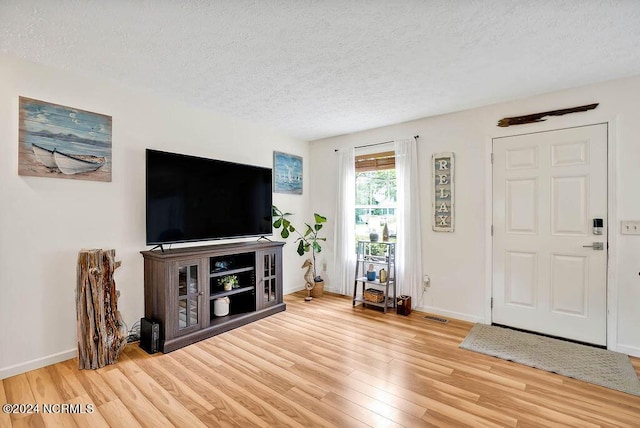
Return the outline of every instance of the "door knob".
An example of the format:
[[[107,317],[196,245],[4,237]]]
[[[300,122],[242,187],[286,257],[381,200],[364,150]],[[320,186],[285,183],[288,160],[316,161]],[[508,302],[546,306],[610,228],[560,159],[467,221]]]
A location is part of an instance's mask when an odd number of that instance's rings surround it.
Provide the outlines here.
[[[604,243],[600,242],[593,242],[593,244],[591,245],[583,245],[584,248],[592,248],[595,250],[603,250],[604,248]]]

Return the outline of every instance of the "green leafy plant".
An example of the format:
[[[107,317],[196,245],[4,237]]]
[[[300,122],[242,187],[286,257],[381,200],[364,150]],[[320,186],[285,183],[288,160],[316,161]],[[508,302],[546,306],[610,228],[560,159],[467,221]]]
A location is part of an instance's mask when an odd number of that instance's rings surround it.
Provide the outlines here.
[[[320,243],[322,241],[326,241],[326,238],[319,236],[319,232],[323,229],[323,224],[327,222],[327,218],[314,212],[314,224],[305,223],[306,229],[304,234],[294,227],[289,218],[293,213],[283,212],[273,204],[272,209],[272,214],[274,219],[273,226],[276,229],[282,229],[280,234],[283,239],[289,238],[293,233],[297,234],[296,242],[298,243],[297,249],[297,253],[301,256],[308,252],[312,252],[314,281],[318,282],[322,280],[321,276],[317,275],[316,266],[316,253],[320,253],[322,249]]]
[[[230,283],[232,288],[237,288],[239,287],[239,283],[237,275],[225,275],[219,280],[219,284],[222,285],[227,284],[225,283]]]

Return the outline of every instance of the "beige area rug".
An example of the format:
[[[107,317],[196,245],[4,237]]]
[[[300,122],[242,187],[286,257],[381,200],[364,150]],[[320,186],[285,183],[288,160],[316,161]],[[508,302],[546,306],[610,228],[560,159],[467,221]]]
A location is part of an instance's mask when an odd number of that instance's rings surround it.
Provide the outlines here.
[[[500,358],[616,390],[635,395],[640,397],[640,381],[627,355],[602,349],[500,327],[476,324],[461,344],[461,348]]]

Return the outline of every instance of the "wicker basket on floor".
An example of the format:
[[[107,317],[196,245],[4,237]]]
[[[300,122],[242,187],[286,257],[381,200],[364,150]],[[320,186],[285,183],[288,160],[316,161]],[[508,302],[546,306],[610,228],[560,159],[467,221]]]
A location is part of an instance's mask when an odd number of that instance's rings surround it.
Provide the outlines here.
[[[367,288],[364,292],[363,296],[365,300],[371,302],[375,303],[379,303],[383,302],[384,298],[384,293],[383,291],[371,288]]]
[[[314,287],[312,288],[310,293],[311,297],[316,298],[321,297],[323,296],[324,286],[324,281],[314,282]]]

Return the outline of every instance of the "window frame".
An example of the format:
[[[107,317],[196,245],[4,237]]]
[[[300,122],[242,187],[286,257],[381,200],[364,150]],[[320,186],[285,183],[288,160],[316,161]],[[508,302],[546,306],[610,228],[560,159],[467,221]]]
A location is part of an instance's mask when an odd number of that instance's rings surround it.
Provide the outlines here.
[[[359,173],[361,173],[390,170],[395,170],[395,151],[385,151],[383,152],[371,153],[359,155],[355,157],[355,164],[356,186],[354,190],[357,201],[358,190],[357,181]],[[357,218],[358,209],[366,209],[372,211],[376,209],[384,210],[387,213],[382,216],[387,219],[385,223],[389,224],[389,217],[395,218],[397,211],[397,198],[392,207],[387,204],[377,205],[360,205],[356,204],[353,215]],[[357,234],[358,223],[356,218],[356,240],[363,238]],[[382,228],[378,231],[380,241],[382,238]],[[397,193],[397,181],[395,184]],[[392,210],[393,214],[388,213]]]

